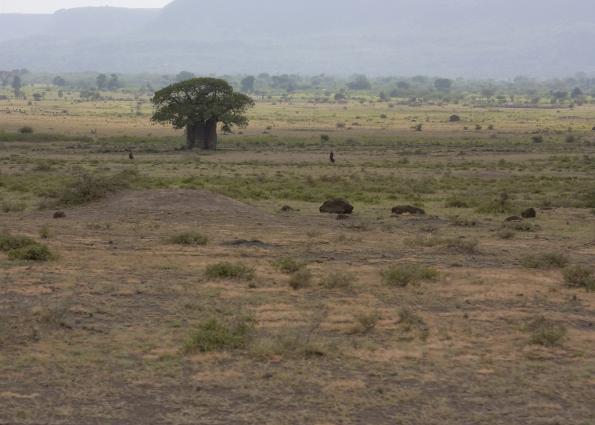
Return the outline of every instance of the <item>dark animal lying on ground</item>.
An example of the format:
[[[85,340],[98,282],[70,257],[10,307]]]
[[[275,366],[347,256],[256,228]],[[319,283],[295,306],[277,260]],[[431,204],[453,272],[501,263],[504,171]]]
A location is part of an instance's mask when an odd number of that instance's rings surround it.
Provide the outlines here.
[[[407,205],[403,206],[397,206],[392,209],[392,213],[396,215],[410,214],[413,215],[425,215],[426,213],[423,209]]]
[[[330,199],[323,204],[320,208],[320,213],[341,214],[352,214],[354,207],[350,203],[345,200],[341,199]]]
[[[537,216],[536,210],[533,208],[529,208],[521,213],[521,215],[522,217],[527,219],[530,218],[536,218]]]

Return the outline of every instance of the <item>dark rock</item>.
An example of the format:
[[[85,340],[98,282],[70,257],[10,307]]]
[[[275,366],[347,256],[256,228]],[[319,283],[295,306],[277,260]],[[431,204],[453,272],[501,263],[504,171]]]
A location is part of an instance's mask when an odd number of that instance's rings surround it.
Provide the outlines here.
[[[296,211],[293,208],[287,205],[283,205],[285,206],[281,207],[280,211],[283,212],[291,212]]]
[[[505,221],[508,222],[522,221],[524,220],[520,217],[516,216],[513,216],[506,218]]]
[[[58,211],[54,213],[53,217],[54,219],[58,219],[65,218],[66,216],[66,214],[62,211]]]
[[[352,214],[354,207],[345,200],[341,199],[332,199],[325,202],[320,208],[320,213],[341,214]]]
[[[533,208],[529,208],[521,213],[521,215],[522,217],[527,219],[532,218],[536,218],[537,216],[536,210]]]
[[[451,122],[459,122],[461,120],[460,116],[459,116],[455,114],[454,114],[450,116],[449,121],[449,122],[453,123]]]
[[[594,128],[593,126],[592,131],[595,131],[595,127]]]
[[[396,215],[410,214],[411,215],[425,215],[426,213],[423,209],[407,205],[403,206],[397,206],[392,209],[392,213]]]

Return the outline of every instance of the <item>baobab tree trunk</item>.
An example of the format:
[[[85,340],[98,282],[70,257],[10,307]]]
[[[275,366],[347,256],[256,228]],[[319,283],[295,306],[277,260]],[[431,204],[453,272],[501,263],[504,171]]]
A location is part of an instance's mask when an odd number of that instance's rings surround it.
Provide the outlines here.
[[[186,149],[191,150],[198,145],[199,148],[205,150],[216,150],[218,141],[217,128],[218,121],[214,120],[209,120],[204,123],[190,124],[187,126],[186,133]]]
[[[191,150],[195,147],[196,143],[196,135],[197,137],[196,125],[190,124],[188,124],[186,128],[186,148],[187,150]]]

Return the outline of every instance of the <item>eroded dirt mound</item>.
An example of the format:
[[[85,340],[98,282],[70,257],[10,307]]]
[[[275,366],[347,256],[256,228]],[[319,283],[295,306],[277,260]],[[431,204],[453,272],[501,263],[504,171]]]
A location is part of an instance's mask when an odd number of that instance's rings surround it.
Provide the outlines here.
[[[68,219],[77,220],[115,220],[129,221],[150,220],[181,223],[190,222],[204,222],[210,220],[224,221],[230,219],[237,221],[248,220],[256,222],[265,220],[269,222],[276,218],[257,208],[221,195],[207,191],[183,189],[159,189],[157,190],[133,191],[125,191],[87,205],[68,210],[67,215]]]

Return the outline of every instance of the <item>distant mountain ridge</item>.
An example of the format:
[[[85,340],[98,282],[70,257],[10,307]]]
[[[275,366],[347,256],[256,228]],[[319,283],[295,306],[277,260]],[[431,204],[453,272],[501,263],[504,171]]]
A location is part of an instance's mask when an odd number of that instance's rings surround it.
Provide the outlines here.
[[[474,77],[508,77],[523,74],[541,77],[568,75],[578,71],[595,72],[595,57],[592,46],[595,39],[595,2],[579,0],[443,0],[437,4],[432,0],[306,0],[286,2],[279,0],[229,0],[216,2],[203,0],[175,0],[163,9],[83,8],[60,11],[52,15],[0,15],[0,69],[25,68],[42,71],[173,72],[188,70],[198,73],[321,73],[346,74],[360,72],[376,75],[409,75],[420,74]]]

